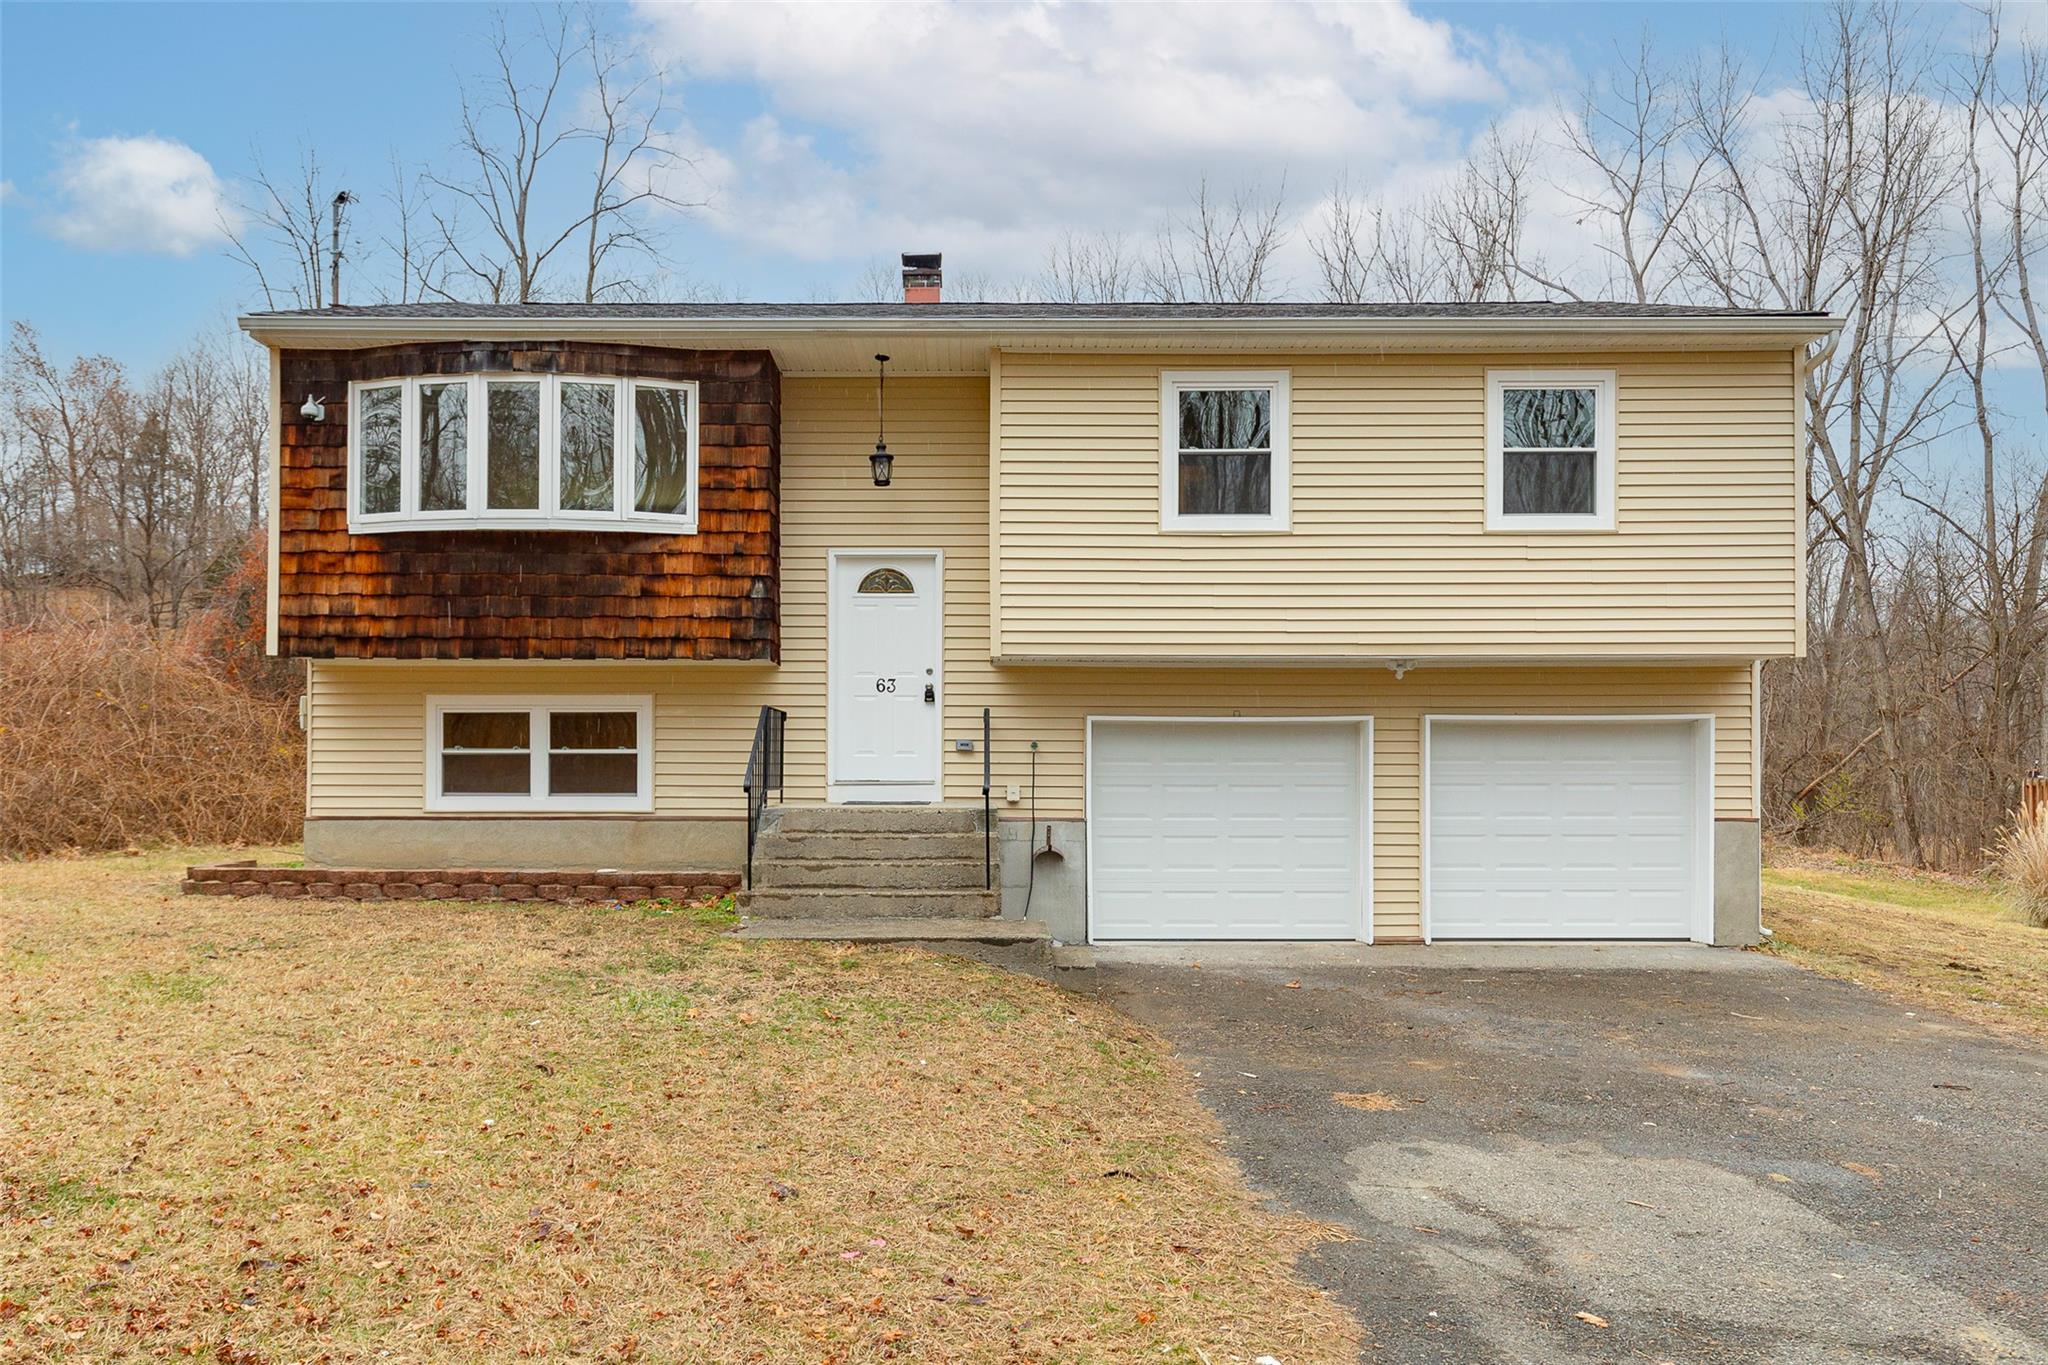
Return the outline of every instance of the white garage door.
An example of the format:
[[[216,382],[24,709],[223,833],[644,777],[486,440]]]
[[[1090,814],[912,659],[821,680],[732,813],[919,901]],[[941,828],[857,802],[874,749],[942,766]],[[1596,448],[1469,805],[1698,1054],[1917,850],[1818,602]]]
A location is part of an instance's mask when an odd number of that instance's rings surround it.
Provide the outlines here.
[[[1366,918],[1363,782],[1366,726],[1363,721],[1091,720],[1088,816],[1091,938],[1098,939],[1208,939],[1353,940],[1364,937]]]
[[[1707,893],[1702,830],[1705,774],[1697,754],[1698,723],[1665,721],[1527,722],[1437,720],[1430,721],[1428,775],[1428,923],[1432,938],[1681,939],[1692,937]]]

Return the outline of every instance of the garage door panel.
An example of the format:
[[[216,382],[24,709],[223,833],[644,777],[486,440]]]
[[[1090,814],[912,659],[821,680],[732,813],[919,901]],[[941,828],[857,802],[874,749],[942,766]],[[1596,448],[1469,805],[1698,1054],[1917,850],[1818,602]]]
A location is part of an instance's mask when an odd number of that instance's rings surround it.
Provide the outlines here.
[[[1363,779],[1357,722],[1100,722],[1092,730],[1089,808],[1092,936],[1099,939],[1354,939],[1364,925]]]
[[[1433,938],[1688,938],[1692,933],[1694,908],[1704,877],[1698,823],[1705,774],[1697,771],[1693,723],[1651,720],[1550,723],[1439,720],[1432,724],[1428,765],[1429,919]]]

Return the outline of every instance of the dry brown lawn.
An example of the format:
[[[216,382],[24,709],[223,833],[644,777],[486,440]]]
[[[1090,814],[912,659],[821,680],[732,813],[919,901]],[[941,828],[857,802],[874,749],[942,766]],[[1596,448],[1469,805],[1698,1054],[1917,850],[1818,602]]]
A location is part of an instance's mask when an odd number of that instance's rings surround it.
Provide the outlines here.
[[[1997,884],[1981,879],[1912,873],[1873,864],[1779,849],[1764,873],[1764,922],[1774,934],[1766,950],[1796,962],[2009,1033],[2048,1042],[2048,930],[2027,926],[2007,905]]]
[[[1261,1209],[1219,1149],[1219,1132],[1158,1040],[1106,1007],[989,967],[910,951],[734,942],[715,912],[667,907],[362,905],[178,897],[172,855],[0,864],[6,1038],[0,1041],[0,1356],[245,1362],[559,1359],[810,1362],[917,1360],[1327,1361],[1354,1358],[1356,1329],[1293,1268],[1328,1230]]]

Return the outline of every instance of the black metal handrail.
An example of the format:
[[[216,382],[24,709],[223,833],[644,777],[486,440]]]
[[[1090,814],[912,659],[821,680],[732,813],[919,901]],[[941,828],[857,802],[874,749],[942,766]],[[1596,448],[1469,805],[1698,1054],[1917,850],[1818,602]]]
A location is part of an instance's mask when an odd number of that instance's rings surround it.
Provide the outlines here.
[[[991,710],[985,706],[982,717],[982,783],[981,790],[983,802],[984,828],[985,888],[993,890],[993,831],[991,789]]]
[[[760,709],[743,783],[747,799],[746,887],[753,888],[753,857],[762,813],[768,801],[768,794],[772,789],[778,802],[782,798],[787,713],[782,709],[764,705]]]

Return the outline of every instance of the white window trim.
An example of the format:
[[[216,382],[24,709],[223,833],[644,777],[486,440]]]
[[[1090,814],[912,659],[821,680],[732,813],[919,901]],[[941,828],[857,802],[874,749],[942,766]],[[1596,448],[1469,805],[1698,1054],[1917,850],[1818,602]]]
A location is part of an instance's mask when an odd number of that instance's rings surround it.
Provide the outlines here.
[[[1610,369],[1560,369],[1552,370],[1487,370],[1485,417],[1486,426],[1485,529],[1489,531],[1538,532],[1613,531],[1616,526],[1617,373]],[[1503,452],[1504,389],[1528,387],[1596,389],[1595,510],[1590,514],[1507,514],[1502,510],[1504,495]]]
[[[1284,370],[1185,370],[1161,372],[1161,405],[1160,524],[1162,530],[1199,533],[1288,531],[1291,523],[1291,471],[1290,448],[1291,372]],[[1183,514],[1178,507],[1179,474],[1178,397],[1184,390],[1265,388],[1271,392],[1270,511],[1265,515]]]
[[[650,695],[434,695],[426,698],[424,809],[429,812],[536,812],[647,813],[653,810],[653,707]],[[546,791],[549,747],[547,717],[551,711],[626,711],[636,715],[637,774],[635,795],[581,794],[550,795]],[[528,794],[442,794],[442,718],[446,712],[524,712],[529,715],[530,777]]]
[[[695,381],[500,372],[353,381],[349,386],[347,475],[349,531],[369,534],[397,530],[502,529],[648,530],[680,535],[697,533],[701,491],[700,385]],[[606,511],[559,510],[559,387],[564,382],[603,385],[614,389],[613,506]],[[488,509],[486,481],[488,454],[487,397],[490,382],[538,383],[541,389],[540,450],[540,508],[532,510]],[[688,514],[641,513],[633,509],[635,458],[633,416],[635,388],[675,389],[689,394],[686,423]],[[421,511],[418,506],[420,492],[419,387],[443,383],[468,385],[467,509],[450,511]],[[363,490],[360,397],[364,390],[397,386],[401,389],[401,488],[398,512],[369,514],[361,506]]]

